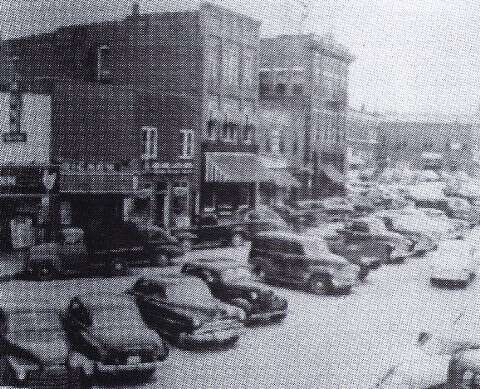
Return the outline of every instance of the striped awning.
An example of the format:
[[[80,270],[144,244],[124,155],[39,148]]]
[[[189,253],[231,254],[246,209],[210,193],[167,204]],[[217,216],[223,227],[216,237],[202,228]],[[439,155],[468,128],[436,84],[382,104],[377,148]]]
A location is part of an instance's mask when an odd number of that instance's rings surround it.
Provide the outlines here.
[[[249,153],[227,152],[207,152],[205,155],[205,182],[241,183],[264,182],[269,181],[270,174],[267,168],[265,168],[256,154]]]

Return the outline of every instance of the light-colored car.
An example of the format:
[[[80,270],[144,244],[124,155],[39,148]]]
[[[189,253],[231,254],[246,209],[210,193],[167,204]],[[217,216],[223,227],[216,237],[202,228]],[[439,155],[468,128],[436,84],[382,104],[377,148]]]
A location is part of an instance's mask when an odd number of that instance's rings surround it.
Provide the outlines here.
[[[478,256],[473,255],[472,247],[461,240],[446,240],[440,244],[436,252],[432,253],[431,273],[430,280],[433,285],[459,287],[466,287],[473,279],[476,275],[479,269],[479,265]]]

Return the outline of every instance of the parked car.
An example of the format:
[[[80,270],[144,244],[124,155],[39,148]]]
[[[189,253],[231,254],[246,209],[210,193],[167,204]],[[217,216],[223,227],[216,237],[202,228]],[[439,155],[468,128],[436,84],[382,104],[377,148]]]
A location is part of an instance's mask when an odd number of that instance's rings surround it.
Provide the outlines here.
[[[345,241],[350,244],[359,242],[371,241],[373,244],[385,248],[385,255],[383,259],[386,263],[393,262],[401,262],[406,258],[414,255],[414,242],[410,240],[398,233],[388,230],[385,226],[382,221],[374,217],[366,217],[362,218],[354,219],[345,222],[343,228],[338,229],[337,232],[344,237]]]
[[[140,311],[146,323],[160,334],[175,343],[180,347],[190,347],[208,344],[234,344],[243,332],[243,321],[246,315],[242,309],[224,303],[213,297],[208,286],[196,277],[160,277],[140,278],[126,293],[135,296]]]
[[[437,286],[466,287],[474,278],[480,269],[479,256],[473,254],[471,247],[462,240],[447,240],[440,244],[436,252],[432,253],[433,257],[431,261],[431,274],[430,279],[432,284]]]
[[[260,232],[282,230],[289,230],[290,228],[286,221],[270,208],[263,205],[261,205],[256,208],[246,208],[237,210],[234,215],[234,219],[241,223],[243,225],[244,235],[246,239],[251,239],[251,237]]]
[[[470,204],[468,200],[458,197],[447,197],[448,209],[447,207],[446,213],[448,217],[464,220],[472,226],[479,223],[479,212],[475,207]]]
[[[183,250],[187,252],[195,248],[200,248],[224,246],[232,246],[236,247],[244,244],[245,237],[245,229],[243,223],[230,218],[221,221],[217,216],[212,214],[199,216],[195,218],[194,224],[188,227],[176,227],[172,230],[172,234],[178,239]]]
[[[323,200],[322,203],[326,217],[327,221],[334,222],[339,221],[343,221],[355,215],[355,209],[353,205],[347,198],[343,197],[330,197]]]
[[[89,293],[76,296],[71,299],[63,315],[63,323],[69,339],[74,349],[94,364],[95,374],[140,373],[144,376],[154,375],[158,362],[166,359],[169,353],[166,343],[152,330],[147,327],[143,321],[133,298],[129,295],[106,293]]]
[[[249,262],[253,267],[255,273],[268,282],[280,282],[304,287],[316,294],[322,294],[342,291],[348,293],[356,283],[360,270],[359,266],[350,263],[344,258],[331,252],[324,240],[292,233],[276,232],[267,232],[256,235],[252,241],[249,257]]]
[[[293,229],[299,231],[306,227],[315,226],[316,224],[316,219],[314,213],[310,211],[296,207],[291,206],[286,204],[276,204],[273,208]]]
[[[228,304],[236,306],[244,310],[246,314],[246,322],[269,321],[276,322],[280,321],[286,317],[288,304],[287,300],[276,295],[272,290],[267,288],[254,280],[248,266],[238,261],[226,258],[216,258],[213,260],[201,260],[184,264],[182,268],[182,273],[200,278],[208,285],[213,296]]]
[[[15,302],[4,300],[0,302],[0,371],[0,386],[7,387],[58,388],[91,388],[92,365],[86,358],[71,349],[65,337],[60,318],[60,312],[47,302],[30,300]]]
[[[153,265],[170,263],[172,258],[184,254],[175,238],[171,237],[159,227],[153,226],[140,230],[132,223],[113,223],[109,225],[101,225],[85,229],[74,227],[61,229],[55,242],[44,243],[31,247],[25,263],[25,271],[27,275],[40,280],[48,280],[59,276],[83,274],[91,274],[99,270],[111,275],[123,275],[130,266],[145,260]]]

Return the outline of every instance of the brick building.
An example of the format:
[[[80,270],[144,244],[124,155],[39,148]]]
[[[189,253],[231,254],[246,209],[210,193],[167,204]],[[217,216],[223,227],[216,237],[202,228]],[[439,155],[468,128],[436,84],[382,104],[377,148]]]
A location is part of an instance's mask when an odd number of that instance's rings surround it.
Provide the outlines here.
[[[289,116],[290,122],[278,123],[266,123],[259,131],[268,141],[262,139],[259,144],[263,152],[268,151],[268,144],[280,134],[281,143],[289,139],[298,142],[298,150],[295,142],[283,151],[288,164],[302,182],[301,196],[307,197],[311,195],[317,197],[344,191],[344,178],[346,142],[346,108],[348,104],[348,73],[349,65],[355,58],[330,35],[320,36],[313,34],[305,35],[283,35],[271,38],[262,39],[260,46],[261,59],[260,80],[260,92],[262,108],[262,114],[271,117],[274,111],[292,112]],[[300,153],[303,157],[303,166],[298,166]]]
[[[378,152],[377,159],[384,164],[403,166],[407,163],[413,168],[440,170],[468,170],[472,160],[473,146],[472,125],[457,122],[412,121],[390,120],[386,118],[380,123],[379,132]]]
[[[207,3],[194,10],[175,12],[140,14],[137,4],[124,20],[63,27],[49,33],[6,41],[10,65],[19,73],[21,89],[46,92],[52,96],[52,148],[51,159],[62,167],[60,190],[66,201],[64,213],[67,219],[74,219],[79,210],[91,209],[91,214],[99,215],[99,206],[104,212],[140,214],[159,224],[171,225],[172,215],[181,217],[223,205],[231,208],[255,200],[255,189],[263,174],[250,174],[253,168],[264,174],[255,153],[254,136],[258,120],[258,69],[259,21]]]
[[[381,115],[377,112],[371,112],[367,110],[362,106],[360,109],[348,108],[346,121],[347,143],[347,169],[372,168],[376,168],[376,155],[378,140],[380,123],[382,119]]]

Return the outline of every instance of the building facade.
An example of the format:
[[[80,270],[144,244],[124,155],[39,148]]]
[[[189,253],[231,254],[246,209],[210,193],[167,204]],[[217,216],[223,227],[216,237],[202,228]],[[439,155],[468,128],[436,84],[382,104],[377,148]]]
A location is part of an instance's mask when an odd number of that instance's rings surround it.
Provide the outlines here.
[[[380,164],[392,166],[403,166],[407,164],[413,168],[454,171],[459,170],[469,170],[472,160],[473,147],[474,143],[473,138],[472,125],[456,122],[431,122],[409,121],[381,121],[379,128],[378,152],[377,159]]]
[[[251,164],[250,159],[256,161],[255,132],[258,121],[258,54],[260,22],[208,3],[189,11],[141,14],[137,5],[133,7],[131,15],[120,21],[62,27],[50,33],[5,41],[11,68],[20,75],[20,83],[23,90],[41,91],[52,95],[52,160],[62,168],[60,191],[67,200],[62,212],[67,222],[82,210],[92,209],[91,214],[99,214],[99,209],[114,210],[115,215],[133,213],[135,218],[147,217],[152,222],[171,226],[194,213],[224,205],[232,208],[244,203],[251,203],[255,197],[255,179],[249,174],[241,175],[230,166]],[[213,169],[223,174],[210,174]],[[228,199],[233,204],[223,204]]]
[[[378,140],[380,123],[382,119],[378,112],[373,112],[367,111],[363,106],[360,109],[348,108],[346,121],[347,143],[346,162],[347,160],[347,169],[352,170],[366,168],[376,168],[376,155]]]
[[[346,117],[348,102],[348,77],[349,65],[354,59],[347,49],[334,40],[330,35],[322,36],[308,35],[284,35],[261,40],[260,50],[261,56],[260,83],[260,92],[262,108],[262,114],[270,118],[275,111],[293,111],[290,115],[291,121],[288,125],[276,124],[270,128],[262,128],[259,133],[271,138],[277,137],[278,131],[282,131],[285,139],[297,139],[302,149],[303,165],[296,175],[302,182],[301,197],[317,197],[343,192],[345,177],[346,133]],[[297,148],[292,146],[286,157],[288,162],[298,163]],[[259,145],[265,150],[266,141]],[[298,120],[301,115],[304,120]]]

